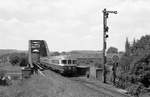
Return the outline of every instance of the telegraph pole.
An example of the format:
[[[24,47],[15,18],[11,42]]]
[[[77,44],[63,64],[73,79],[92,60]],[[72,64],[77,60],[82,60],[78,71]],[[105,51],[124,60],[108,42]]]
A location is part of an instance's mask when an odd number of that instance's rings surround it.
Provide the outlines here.
[[[109,13],[112,13],[117,14],[117,11],[107,11],[106,8],[103,10],[103,82],[106,83],[106,65],[105,67],[106,63],[106,50],[107,46],[106,39],[108,38],[108,34],[107,33],[109,29],[109,27],[107,25],[107,21]]]

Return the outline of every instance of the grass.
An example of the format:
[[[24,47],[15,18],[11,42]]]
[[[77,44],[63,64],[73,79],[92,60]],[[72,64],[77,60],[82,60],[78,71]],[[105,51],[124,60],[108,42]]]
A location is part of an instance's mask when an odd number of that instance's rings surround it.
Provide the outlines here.
[[[105,96],[91,89],[86,87],[79,83],[72,82],[72,81],[57,74],[54,74],[56,73],[49,71],[51,72],[46,73],[47,77],[44,77],[40,75],[34,75],[29,79],[17,81],[12,85],[8,87],[4,87],[0,92],[0,97],[105,97]]]

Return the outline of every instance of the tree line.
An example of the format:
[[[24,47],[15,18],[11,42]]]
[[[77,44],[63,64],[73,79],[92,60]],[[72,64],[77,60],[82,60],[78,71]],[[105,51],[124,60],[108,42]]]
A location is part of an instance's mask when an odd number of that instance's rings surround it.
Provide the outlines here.
[[[135,40],[134,38],[133,42],[129,42],[128,39],[126,40],[125,47],[125,52],[121,58],[119,64],[119,66],[117,72],[118,76],[117,74],[118,80],[116,86],[122,88],[127,89],[132,95],[136,95],[137,96],[141,94],[142,93],[147,92],[146,89],[146,88],[150,87],[150,35],[144,35],[146,36],[142,36],[139,40]]]

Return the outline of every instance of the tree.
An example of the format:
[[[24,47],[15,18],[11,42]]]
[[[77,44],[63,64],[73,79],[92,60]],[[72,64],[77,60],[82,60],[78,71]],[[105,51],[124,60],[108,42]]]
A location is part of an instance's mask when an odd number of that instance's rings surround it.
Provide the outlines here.
[[[22,67],[27,66],[28,62],[28,57],[26,56],[22,56],[24,57],[20,58],[20,66]]]
[[[12,55],[12,56],[8,58],[10,59],[9,62],[13,65],[17,65],[17,63],[19,63],[20,58],[17,56]]]
[[[118,53],[118,49],[114,47],[109,47],[107,51],[107,54]]]
[[[125,49],[126,55],[128,56],[130,52],[130,44],[128,40],[128,38],[126,38]]]
[[[9,61],[13,66],[17,65],[15,66],[25,66],[27,63],[28,62],[27,53],[13,53],[9,55]]]
[[[137,89],[135,88],[142,90],[142,89],[150,86],[150,55],[150,35],[145,35],[147,36],[142,36],[139,40],[135,41],[134,39],[133,45],[130,45],[127,38],[125,46],[126,50],[125,54],[123,56],[120,61],[120,65],[118,65],[122,68],[119,68],[121,73],[118,73],[120,78],[120,86],[127,88],[130,88],[130,86],[134,86],[133,87],[132,91],[133,90],[139,91],[140,90],[135,90]],[[130,83],[128,84],[123,84],[125,83]],[[142,85],[145,87],[140,87]]]
[[[51,56],[56,56],[60,55],[60,53],[56,51],[52,53]]]

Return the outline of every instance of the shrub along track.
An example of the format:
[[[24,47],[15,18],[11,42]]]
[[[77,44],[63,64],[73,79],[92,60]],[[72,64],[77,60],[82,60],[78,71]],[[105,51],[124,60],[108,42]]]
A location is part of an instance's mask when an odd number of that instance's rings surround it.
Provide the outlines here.
[[[101,82],[100,81],[101,84],[95,83],[92,81],[87,80],[84,78],[76,77],[72,77],[74,78],[70,78],[70,80],[80,83],[85,86],[99,92],[109,97],[132,97],[126,94],[124,94],[118,91],[108,87],[107,88],[104,84],[103,86]]]

